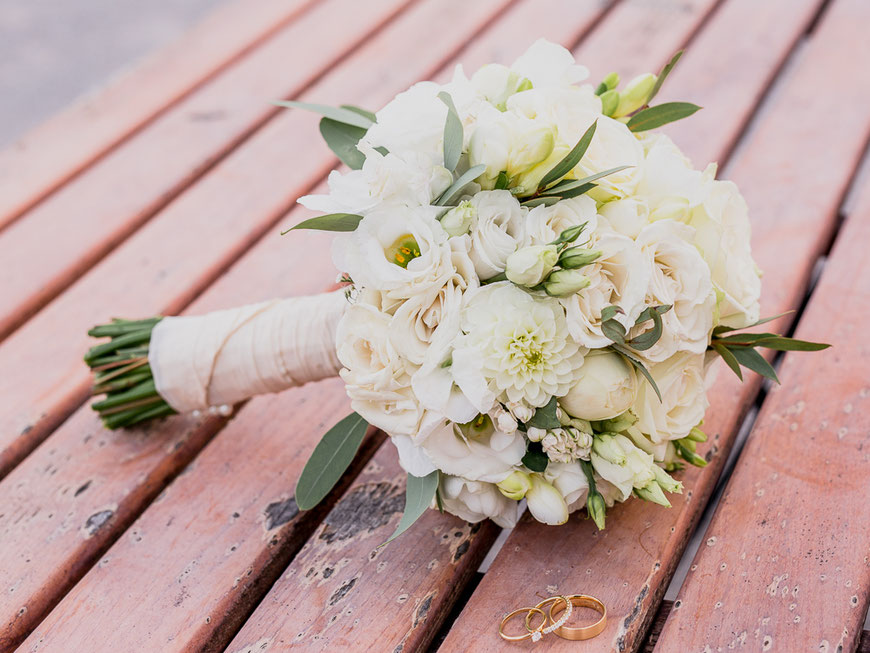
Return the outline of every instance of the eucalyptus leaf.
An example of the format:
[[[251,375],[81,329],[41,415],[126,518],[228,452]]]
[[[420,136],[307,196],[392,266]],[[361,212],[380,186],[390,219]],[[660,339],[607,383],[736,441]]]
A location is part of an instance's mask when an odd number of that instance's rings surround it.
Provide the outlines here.
[[[565,196],[564,192],[575,190],[587,185],[594,186],[589,183],[596,180],[623,170],[633,166],[626,165],[622,165],[576,180],[564,180],[542,192],[543,195],[551,195],[556,194]],[[585,189],[584,192],[589,189]]]
[[[737,376],[743,382],[743,375],[739,363],[732,352],[723,344],[714,342],[712,346],[714,350],[718,353],[728,366]]]
[[[591,142],[597,126],[596,120],[585,132],[571,151],[542,178],[538,186],[539,190],[543,189],[562,178],[572,170],[580,162]]]
[[[663,68],[657,77],[656,83],[651,90],[649,95],[646,100],[645,104],[649,104],[655,97],[661,88],[664,82],[675,66],[683,54],[683,49],[675,53],[667,64]]]
[[[439,99],[446,105],[448,110],[445,124],[443,149],[444,165],[450,172],[453,172],[458,164],[462,152],[463,142],[463,127],[452,99],[449,93],[443,91],[438,94]]]
[[[313,508],[332,490],[352,461],[362,441],[369,424],[357,413],[352,413],[340,421],[325,434],[313,451],[298,480],[295,493],[295,500],[300,510],[307,510]]]
[[[701,108],[695,104],[684,102],[670,102],[643,109],[634,115],[627,124],[628,128],[633,132],[647,131],[690,116]]]
[[[545,406],[537,408],[532,418],[527,422],[527,426],[530,426],[545,429],[551,429],[558,428],[562,425],[557,416],[557,401],[555,397],[551,397],[549,402]]]
[[[644,364],[629,350],[623,345],[615,344],[610,347],[616,351],[623,355],[646,379],[650,384],[660,401],[662,401],[662,397],[660,391],[651,374]]]
[[[340,105],[340,108],[348,110],[357,113],[367,119],[372,123],[376,122],[376,115],[375,113],[359,107],[352,105],[348,105]]]
[[[540,442],[534,442],[530,441],[527,445],[527,450],[521,461],[528,469],[534,472],[541,473],[545,472],[549,463],[549,458],[544,451]]]
[[[601,321],[606,321],[614,318],[618,314],[625,314],[622,308],[617,305],[610,305],[601,310]]]
[[[405,506],[403,515],[395,531],[388,540],[380,546],[384,546],[395,539],[413,525],[424,513],[428,509],[436,495],[439,483],[439,471],[435,470],[426,476],[418,477],[408,474],[407,478]]]
[[[295,101],[276,101],[272,104],[287,108],[295,108],[302,109],[314,112],[338,122],[346,123],[363,129],[367,129],[373,124],[373,120],[360,113],[355,109],[336,107],[326,105]]]
[[[614,319],[603,320],[601,326],[603,334],[615,343],[623,344],[625,340],[626,331],[624,326],[620,322]]]
[[[486,171],[486,166],[483,164],[478,164],[467,171],[454,181],[452,185],[435,201],[434,205],[440,206],[449,205],[453,205],[460,196],[463,189],[470,183]]]
[[[365,157],[357,148],[358,141],[365,135],[366,130],[361,128],[327,118],[323,118],[320,122],[320,133],[329,147],[343,163],[354,170],[361,169],[365,161]]]
[[[287,230],[280,233],[283,235],[293,230],[302,229],[341,232],[351,232],[355,230],[362,219],[362,216],[356,214],[342,213],[334,213],[308,219],[303,221]]]
[[[780,383],[775,370],[765,358],[758,352],[754,349],[749,348],[745,349],[731,349],[734,356],[740,364],[764,377]]]

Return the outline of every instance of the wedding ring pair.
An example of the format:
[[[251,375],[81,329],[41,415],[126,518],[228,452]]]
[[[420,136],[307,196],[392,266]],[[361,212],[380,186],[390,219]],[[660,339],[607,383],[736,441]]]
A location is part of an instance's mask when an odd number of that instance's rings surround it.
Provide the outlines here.
[[[530,639],[534,642],[540,641],[545,634],[554,633],[561,638],[571,640],[584,640],[593,638],[602,632],[606,625],[606,609],[603,603],[595,597],[580,594],[567,596],[550,596],[533,607],[525,607],[512,611],[504,617],[499,628],[499,634],[504,640],[515,642]],[[569,627],[565,625],[572,614],[574,606],[592,608],[601,614],[600,619],[591,625],[580,627]],[[505,627],[510,620],[525,613],[525,626],[528,632],[520,635],[509,635],[505,633]],[[531,625],[540,615],[540,623],[535,626]],[[548,614],[543,610],[549,605]]]

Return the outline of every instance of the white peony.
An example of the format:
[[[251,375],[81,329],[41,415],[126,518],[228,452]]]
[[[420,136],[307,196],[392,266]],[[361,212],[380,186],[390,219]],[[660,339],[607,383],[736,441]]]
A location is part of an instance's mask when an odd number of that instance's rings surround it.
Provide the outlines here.
[[[487,518],[492,519],[495,523],[504,528],[514,528],[520,516],[520,504],[503,496],[495,484],[469,480],[454,476],[443,475],[440,482],[439,491],[442,505],[445,511],[455,515],[468,522],[475,523]]]
[[[505,271],[508,257],[523,243],[524,233],[524,221],[527,212],[512,195],[509,191],[484,191],[476,194],[470,200],[474,213],[471,229],[471,248],[469,254],[478,277],[483,281]]]
[[[457,339],[452,361],[452,372],[457,384],[469,400],[482,413],[488,412],[496,400],[503,402],[521,402],[533,407],[544,406],[551,397],[563,395],[575,384],[585,351],[568,336],[563,309],[556,300],[531,294],[508,282],[498,282],[468,293],[462,317],[462,335]]]
[[[391,344],[387,336],[390,317],[367,304],[355,303],[346,310],[339,323],[336,337],[338,358],[344,367],[340,374],[346,385],[347,394],[351,398],[352,408],[370,423],[391,434],[413,435],[418,432],[423,415],[423,409],[411,389],[410,377],[403,361]]]
[[[464,274],[465,284],[476,285],[466,245],[462,239],[449,238],[435,218],[436,208],[405,209],[391,207],[377,210],[366,216],[353,233],[337,235],[333,245],[333,258],[337,268],[349,274],[356,285],[377,289],[390,299],[422,298],[424,305],[433,302],[445,284]]]
[[[650,384],[644,381],[639,384],[636,400],[632,409],[638,420],[635,426],[655,443],[659,443],[685,437],[693,427],[697,426],[702,420],[708,405],[705,380],[705,353],[681,352],[664,361],[650,366],[649,370],[661,393],[663,399],[659,400]]]
[[[591,421],[607,420],[622,414],[632,406],[638,393],[638,381],[634,369],[620,354],[607,350],[598,350],[588,353],[579,371],[576,383],[559,401],[560,406],[573,417]]]
[[[708,266],[695,247],[690,244],[694,236],[692,228],[670,220],[662,220],[654,223],[643,229],[636,241],[640,246],[650,271],[650,280],[646,300],[646,305],[672,305],[671,309],[662,316],[663,328],[662,336],[654,346],[642,353],[645,359],[655,362],[663,361],[679,351],[702,353],[706,350],[713,323],[713,311],[716,301]],[[653,327],[649,321],[629,332],[632,337]]]

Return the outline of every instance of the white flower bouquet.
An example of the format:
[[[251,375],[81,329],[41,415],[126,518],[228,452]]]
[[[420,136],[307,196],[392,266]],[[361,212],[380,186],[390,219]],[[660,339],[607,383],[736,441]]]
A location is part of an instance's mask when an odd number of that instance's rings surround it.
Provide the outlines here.
[[[812,350],[825,347],[768,333],[735,333],[759,322],[760,276],[751,254],[747,206],[733,182],[715,180],[715,164],[697,171],[671,140],[653,129],[692,114],[700,107],[682,102],[651,104],[680,53],[657,75],[642,75],[621,89],[615,73],[596,86],[582,83],[588,74],[564,48],[540,40],[511,66],[487,65],[468,78],[460,67],[449,84],[418,83],[375,114],[355,107],[280,103],[321,113],[323,138],[350,170],[330,173],[328,194],[300,198],[305,207],[329,213],[293,227],[336,231],[332,255],[346,288],[319,296],[276,301],[203,316],[115,322],[92,329],[92,335],[111,337],[85,356],[96,374],[95,393],[108,395],[94,406],[111,429],[176,412],[222,410],[245,398],[340,374],[355,411],[325,435],[300,478],[295,499],[303,510],[319,503],[349,465],[369,424],[384,430],[395,446],[408,478],[406,513],[396,533],[402,532],[430,505],[475,522],[489,517],[502,526],[515,525],[524,503],[539,522],[559,525],[582,506],[602,529],[606,507],[633,497],[668,506],[668,493],[681,493],[681,483],[669,475],[684,464],[706,465],[695,452],[707,403],[706,390],[711,363],[720,356],[739,377],[741,366],[775,379],[775,371],[757,349]]]

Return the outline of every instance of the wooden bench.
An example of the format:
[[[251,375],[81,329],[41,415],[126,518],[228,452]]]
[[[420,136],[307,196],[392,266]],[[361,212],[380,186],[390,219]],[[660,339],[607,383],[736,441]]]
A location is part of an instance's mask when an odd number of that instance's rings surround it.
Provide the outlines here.
[[[860,172],[870,132],[869,5],[863,0],[582,0],[319,0],[237,1],[143,67],[37,130],[0,156],[0,564],[0,651],[260,651],[269,650],[498,651],[523,648],[500,640],[496,624],[509,608],[558,591],[593,593],[609,606],[608,629],[584,644],[547,638],[545,650],[638,651],[856,651],[870,600],[870,422],[870,349],[862,335],[862,320],[870,318],[870,193]],[[272,297],[318,292],[335,277],[324,233],[280,238],[277,231],[312,215],[293,202],[320,184],[336,162],[320,140],[313,115],[273,109],[268,100],[282,97],[376,108],[418,79],[444,79],[460,61],[470,70],[487,61],[510,62],[538,35],[563,43],[598,76],[615,69],[626,76],[658,68],[681,46],[688,50],[662,94],[699,103],[706,109],[670,131],[696,163],[719,160],[722,175],[738,182],[752,210],[756,259],[765,271],[764,314],[797,309],[774,326],[836,345],[820,355],[781,357],[783,386],[771,391],[756,378],[741,384],[723,372],[711,393],[706,468],[682,474],[687,492],[670,510],[632,501],[610,511],[605,532],[577,516],[557,530],[523,519],[482,574],[478,569],[500,533],[490,521],[473,526],[432,510],[406,535],[380,550],[401,515],[405,482],[393,449],[377,431],[369,432],[357,463],[320,509],[300,514],[293,498],[294,483],[319,437],[349,403],[337,379],[253,400],[229,419],[176,417],[142,430],[106,432],[86,404],[88,373],[81,361],[88,326],[108,316],[206,311]],[[713,515],[674,601],[662,599],[705,509]],[[718,506],[709,503],[733,447],[740,453]]]

